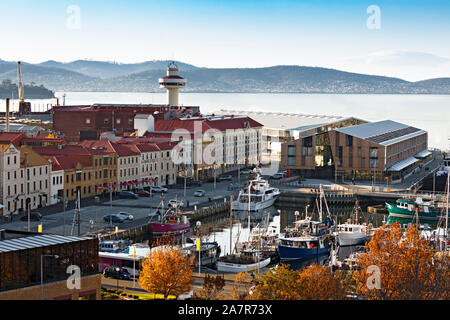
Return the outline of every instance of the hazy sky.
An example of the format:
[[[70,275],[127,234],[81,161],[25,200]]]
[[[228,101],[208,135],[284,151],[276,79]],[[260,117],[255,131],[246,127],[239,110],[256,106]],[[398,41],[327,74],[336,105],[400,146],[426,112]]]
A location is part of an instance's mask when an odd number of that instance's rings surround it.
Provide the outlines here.
[[[424,0],[354,0],[328,1],[322,0],[298,1],[280,0],[276,1],[262,0],[254,1],[238,0],[215,1],[197,0],[129,0],[125,1],[43,0],[0,0],[0,59],[13,61],[20,60],[35,63],[52,60],[65,62],[80,59],[104,60],[122,62],[138,62],[157,59],[174,59],[204,67],[256,67],[278,65],[299,65],[329,67],[353,72],[394,76],[410,80],[420,80],[435,77],[450,77],[450,0]],[[372,8],[379,9],[379,15]]]

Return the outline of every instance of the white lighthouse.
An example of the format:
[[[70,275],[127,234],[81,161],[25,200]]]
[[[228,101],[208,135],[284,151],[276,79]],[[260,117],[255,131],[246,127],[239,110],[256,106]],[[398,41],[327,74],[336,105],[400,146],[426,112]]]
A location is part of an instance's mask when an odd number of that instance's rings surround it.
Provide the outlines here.
[[[178,92],[180,88],[184,88],[186,85],[186,80],[182,77],[177,74],[179,70],[177,66],[173,61],[167,66],[167,75],[164,77],[159,79],[160,88],[167,88],[168,104],[170,106],[179,106],[178,98],[179,92]]]

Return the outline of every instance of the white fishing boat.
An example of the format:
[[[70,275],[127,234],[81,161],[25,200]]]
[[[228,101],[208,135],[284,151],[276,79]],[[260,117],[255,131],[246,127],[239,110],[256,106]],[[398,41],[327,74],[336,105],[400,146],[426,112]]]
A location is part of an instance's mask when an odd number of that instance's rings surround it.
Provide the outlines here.
[[[338,241],[340,246],[346,246],[362,244],[366,242],[370,241],[371,237],[373,233],[365,224],[361,225],[359,224],[345,223],[337,226]]]
[[[220,257],[217,261],[217,270],[220,272],[230,272],[234,273],[254,271],[265,267],[270,264],[272,258],[267,257],[262,254],[258,254],[257,252],[252,252],[243,251],[236,254]]]
[[[260,174],[256,173],[253,175],[253,179],[249,179],[248,186],[241,190],[237,199],[233,204],[232,208],[233,210],[250,211],[257,211],[272,206],[281,193],[278,188],[271,187],[267,180],[261,179],[259,175]]]
[[[346,223],[337,225],[336,229],[336,233],[338,240],[339,246],[348,246],[362,244],[369,241],[373,235],[374,231],[371,226],[366,225],[365,223],[361,224],[358,223],[359,217],[358,213],[360,208],[358,200],[356,200],[354,212],[355,218],[355,223],[351,223],[350,218]]]

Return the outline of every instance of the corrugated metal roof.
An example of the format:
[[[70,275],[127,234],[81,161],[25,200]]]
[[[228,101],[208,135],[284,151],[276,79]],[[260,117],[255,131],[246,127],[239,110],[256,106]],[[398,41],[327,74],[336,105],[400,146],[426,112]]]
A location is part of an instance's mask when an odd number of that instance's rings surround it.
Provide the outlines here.
[[[426,131],[390,120],[385,120],[383,121],[374,122],[348,127],[335,129],[336,131],[365,140],[368,140],[381,145],[386,146],[420,135],[426,133]]]
[[[89,238],[76,237],[72,236],[64,236],[56,235],[44,234],[42,235],[28,236],[5,240],[0,241],[0,252],[7,252],[48,246],[78,241],[89,240]]]
[[[388,171],[399,171],[413,164],[419,160],[414,157],[410,157],[406,159],[395,164],[388,169]]]
[[[424,150],[415,155],[416,158],[424,158],[432,154],[431,152],[427,150]]]
[[[250,117],[260,123],[266,128],[286,130],[296,130],[300,131],[317,127],[352,118],[353,117],[348,117],[329,115],[321,115],[307,114],[293,113],[271,112],[248,111],[244,110],[229,110],[221,109],[217,113],[225,114],[244,115]]]

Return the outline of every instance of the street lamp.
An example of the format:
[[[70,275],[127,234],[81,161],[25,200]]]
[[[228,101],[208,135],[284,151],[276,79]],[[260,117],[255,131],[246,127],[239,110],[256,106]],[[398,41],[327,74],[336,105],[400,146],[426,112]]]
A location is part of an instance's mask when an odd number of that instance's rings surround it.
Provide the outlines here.
[[[201,273],[201,234],[200,232],[201,222],[199,221],[196,222],[196,226],[198,233],[198,235],[199,237],[197,241],[199,241],[198,249],[199,259],[199,277]]]
[[[57,255],[41,255],[41,300],[44,300],[43,295],[43,257],[51,257],[55,259],[57,259],[60,257]]]

